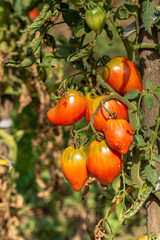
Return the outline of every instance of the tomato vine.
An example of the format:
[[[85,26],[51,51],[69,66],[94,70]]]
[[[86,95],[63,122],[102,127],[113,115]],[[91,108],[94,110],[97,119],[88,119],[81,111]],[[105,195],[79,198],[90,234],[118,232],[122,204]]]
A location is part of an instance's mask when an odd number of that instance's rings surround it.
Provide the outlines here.
[[[48,115],[49,120],[54,124],[62,126],[76,124],[85,114],[86,108],[91,106],[89,102],[100,96],[102,97],[89,121],[83,128],[77,129],[73,128],[72,133],[74,140],[74,147],[72,151],[80,151],[80,149],[94,138],[100,142],[104,141],[104,132],[97,131],[94,122],[99,111],[105,112],[111,117],[118,115],[105,107],[105,102],[113,99],[119,101],[128,108],[129,122],[134,132],[134,140],[125,157],[126,164],[123,171],[115,181],[108,181],[112,183],[115,191],[117,198],[116,202],[108,213],[96,226],[95,231],[96,239],[101,239],[107,236],[104,232],[104,223],[112,211],[116,208],[118,217],[121,223],[136,214],[156,187],[158,177],[157,172],[156,161],[160,162],[159,152],[156,148],[156,144],[160,123],[160,101],[158,96],[160,93],[160,86],[153,87],[152,83],[148,81],[144,87],[146,90],[141,87],[141,79],[134,64],[137,64],[138,53],[137,49],[148,48],[159,49],[160,44],[139,43],[140,28],[144,27],[151,34],[152,25],[159,29],[160,18],[159,17],[159,10],[149,1],[143,1],[142,6],[142,19],[144,26],[141,26],[139,22],[139,7],[135,4],[127,2],[115,10],[109,0],[100,1],[71,1],[73,5],[69,1],[65,3],[59,0],[49,0],[45,2],[38,16],[23,32],[30,33],[29,45],[26,50],[26,59],[16,62],[12,59],[5,63],[5,67],[24,68],[29,67],[35,64],[38,72],[41,84],[45,84],[45,77],[46,69],[54,67],[52,64],[52,59],[60,59],[64,60],[73,67],[74,71],[71,75],[66,77],[58,86],[55,92],[51,92],[51,98],[60,99],[56,106]],[[127,67],[123,63],[122,67],[123,71],[121,76],[119,65],[115,62],[119,76],[117,80],[113,72],[113,77],[117,82],[112,89],[111,82],[103,80],[102,71],[107,65],[111,61],[110,56],[101,56],[98,60],[95,54],[95,48],[99,35],[104,31],[111,41],[114,33],[110,29],[110,24],[112,24],[123,43],[127,54]],[[158,100],[159,108],[159,113],[154,132],[150,128],[151,134],[150,139],[146,139],[145,127],[142,122],[143,114],[141,106],[143,100],[148,109],[153,109],[153,96]],[[71,37],[66,40],[62,40],[58,41],[54,35],[49,30],[64,23],[67,24],[71,31]],[[69,97],[64,97],[63,94],[69,91],[78,91],[82,91],[82,97],[78,105],[74,104],[72,111],[65,112],[67,107]],[[134,16],[135,20],[126,31],[123,27],[122,21]],[[81,190],[87,180],[88,176],[85,171],[86,175],[79,187],[71,185],[76,191]],[[131,85],[136,82],[134,89],[130,90],[128,84],[130,80],[129,75],[133,75],[133,81]],[[86,36],[93,31],[97,34],[87,43]],[[88,102],[83,94],[87,95],[88,91],[94,96]],[[84,167],[82,166],[76,171],[75,176],[82,180],[83,177],[77,175]],[[118,80],[121,83],[123,92],[117,91]],[[132,33],[133,28],[136,35],[132,41],[128,36]],[[86,104],[87,106],[82,110],[82,114],[76,118],[81,107]],[[133,68],[138,77],[138,81],[134,79]],[[50,53],[45,52],[46,45],[50,48]],[[108,67],[109,69],[108,80],[112,73],[112,69]],[[133,203],[128,208],[128,199]],[[132,162],[131,167],[127,166],[127,162]],[[67,166],[65,166],[65,175],[70,180],[66,172]],[[58,91],[64,93],[58,97]],[[63,21],[57,19],[62,16]],[[86,165],[87,158],[83,161]],[[55,114],[55,108],[59,110]],[[130,193],[134,191],[134,197]],[[68,174],[74,175],[72,171]],[[68,155],[68,164],[70,166]],[[94,168],[92,174],[94,177]],[[102,172],[103,177],[106,174]],[[150,13],[147,11],[149,7]],[[132,65],[128,65],[130,61]],[[85,132],[85,136],[81,133]],[[96,156],[102,156],[102,152],[101,154]],[[82,98],[85,103],[82,103]],[[58,104],[63,101],[61,105]],[[71,121],[67,120],[71,118]]]

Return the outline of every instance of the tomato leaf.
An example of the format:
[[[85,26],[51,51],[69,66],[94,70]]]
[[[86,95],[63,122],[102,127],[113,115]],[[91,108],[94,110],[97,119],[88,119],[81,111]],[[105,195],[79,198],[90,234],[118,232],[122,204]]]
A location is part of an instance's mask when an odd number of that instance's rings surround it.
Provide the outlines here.
[[[154,93],[156,94],[160,94],[160,88],[155,88]]]
[[[147,89],[152,90],[153,89],[153,85],[150,81],[146,81],[146,85]]]
[[[141,145],[144,141],[143,137],[140,135],[136,135],[134,136],[135,142],[136,144],[140,146],[141,146]]]
[[[153,107],[153,97],[151,93],[146,93],[148,94],[144,96],[144,102],[145,104],[148,108],[149,109],[151,110]]]
[[[153,19],[153,17],[156,11],[152,2],[148,1],[143,1],[142,4],[142,20],[144,24],[145,28],[148,32],[149,33],[151,34],[151,26]]]
[[[160,162],[160,156],[159,155],[155,155],[154,157],[153,155],[153,159],[158,162]]]
[[[138,89],[133,89],[135,90],[130,91],[126,94],[123,96],[127,99],[133,99],[137,97],[140,92]]]
[[[87,25],[85,21],[86,20],[82,20],[76,27],[75,31],[74,32],[75,37],[80,38],[81,37],[86,33],[90,32],[91,31]]]
[[[57,45],[56,52],[59,53],[62,57],[66,59],[70,54],[71,52],[69,46],[66,44],[62,44],[64,45]]]
[[[156,184],[157,180],[158,179],[156,170],[152,167],[150,166],[152,165],[148,165],[146,166],[145,167],[145,172],[146,178],[150,183],[155,184]]]
[[[121,183],[120,178],[120,176],[119,176],[113,181],[112,186],[116,194],[117,192],[118,194],[120,187]]]
[[[120,222],[122,224],[124,220],[123,216],[124,214],[124,203],[123,202],[119,202],[117,206],[116,207],[116,212],[118,219]]]
[[[111,40],[113,39],[113,34],[111,30],[109,30],[109,28],[107,24],[105,24],[104,29],[106,33],[108,38]]]
[[[131,15],[132,14],[136,12],[137,10],[137,6],[135,6],[131,4],[124,4],[124,6],[128,11]]]
[[[94,44],[92,45],[87,45],[86,47],[79,50],[69,55],[67,59],[68,62],[73,62],[85,57],[88,57],[90,54],[93,48]]]
[[[71,9],[63,8],[62,10],[61,8],[62,16],[66,24],[71,27],[75,26],[75,27],[80,23],[82,19],[79,14],[78,11]]]
[[[115,13],[115,15],[118,19],[122,20],[127,19],[131,16],[130,15],[127,9],[123,6],[122,6],[120,7],[119,7]]]

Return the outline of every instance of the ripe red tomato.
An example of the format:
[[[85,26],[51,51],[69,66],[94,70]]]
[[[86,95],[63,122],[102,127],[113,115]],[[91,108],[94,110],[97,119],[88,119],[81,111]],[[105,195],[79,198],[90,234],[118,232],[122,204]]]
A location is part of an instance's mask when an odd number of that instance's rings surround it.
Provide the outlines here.
[[[122,119],[117,120],[115,119],[112,119],[108,120],[105,126],[105,130],[104,132],[106,141],[110,146],[112,148],[118,152],[122,154],[126,154],[127,153],[129,148],[133,141],[134,135],[134,134],[133,130],[131,126],[126,120]]]
[[[88,9],[85,13],[85,19],[87,24],[90,28],[92,30],[96,32],[96,34],[100,34],[102,31],[104,27],[106,18],[106,14],[104,8],[102,7],[98,4],[93,7],[94,8]]]
[[[110,111],[113,113],[116,112],[117,114],[117,119],[128,119],[128,110],[126,106],[121,102],[117,100],[113,99],[111,99],[104,102],[104,106]],[[101,106],[97,113],[94,120],[94,127],[97,131],[104,132],[105,126],[109,116],[108,112],[103,108]],[[100,102],[105,96],[100,96],[90,101],[87,106],[85,115],[85,119],[87,123],[89,123]]]
[[[113,181],[120,173],[122,169],[123,165],[123,161],[121,157],[121,154],[110,148],[105,140],[103,140],[100,142],[99,142],[95,140],[91,142],[91,143],[88,150],[87,161],[87,167],[90,173],[101,183],[107,185],[113,182]]]
[[[125,95],[128,91],[133,91],[131,90],[137,89],[141,91],[143,91],[142,80],[139,72],[134,64],[130,61],[123,57],[115,57],[108,62],[103,69],[102,75],[104,80],[108,84],[117,92],[121,95]]]
[[[73,190],[78,191],[80,191],[83,187],[85,183],[89,176],[89,172],[86,165],[87,157],[87,148],[85,147],[84,146],[78,149],[75,149],[71,146],[64,150],[61,160],[61,165],[62,171],[65,177],[70,184]]]
[[[39,14],[39,10],[38,10],[34,8],[35,9],[32,9],[29,13],[29,17],[32,21],[33,20],[37,18]]]
[[[84,116],[86,109],[86,99],[82,92],[74,90],[70,90],[66,92],[66,96],[61,98],[58,102],[56,106],[52,109],[47,112],[47,117],[53,124],[61,126],[65,126],[70,125],[78,121]]]

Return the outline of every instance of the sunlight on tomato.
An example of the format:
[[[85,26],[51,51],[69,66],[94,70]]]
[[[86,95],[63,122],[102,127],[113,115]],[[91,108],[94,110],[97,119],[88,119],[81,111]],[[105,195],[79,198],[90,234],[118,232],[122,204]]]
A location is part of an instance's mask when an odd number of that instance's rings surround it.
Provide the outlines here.
[[[111,86],[115,91],[121,95],[125,95],[128,91],[133,91],[131,90],[137,89],[141,91],[143,91],[142,80],[139,72],[135,65],[130,61],[123,57],[115,57],[108,62],[103,69],[102,75],[105,82]]]
[[[64,150],[61,160],[61,165],[62,171],[65,177],[70,184],[73,190],[78,191],[80,191],[83,187],[89,176],[89,172],[86,165],[87,157],[87,148],[85,147],[84,146],[78,149],[75,149],[71,146]]]
[[[95,140],[91,142],[91,143],[88,150],[87,161],[87,167],[90,173],[101,183],[107,185],[112,183],[115,178],[119,175],[122,169],[123,165],[123,161],[121,157],[121,154],[110,148],[105,140],[103,140],[100,142]]]
[[[78,121],[84,116],[86,109],[86,99],[82,92],[74,90],[70,90],[66,92],[65,96],[60,99],[55,107],[47,112],[47,117],[49,120],[51,122],[56,125],[63,126],[65,126],[73,124]]]

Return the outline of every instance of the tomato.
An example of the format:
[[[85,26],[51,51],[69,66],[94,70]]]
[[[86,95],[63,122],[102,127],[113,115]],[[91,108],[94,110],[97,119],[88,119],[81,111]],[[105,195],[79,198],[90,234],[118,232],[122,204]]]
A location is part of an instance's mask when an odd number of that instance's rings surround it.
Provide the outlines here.
[[[128,91],[133,91],[131,90],[137,89],[141,91],[143,91],[142,80],[139,72],[134,64],[130,61],[123,57],[115,57],[108,62],[103,69],[102,75],[104,80],[108,84],[117,92],[121,95],[125,95]]]
[[[97,4],[98,5],[94,5],[96,6],[92,8],[87,10],[85,13],[85,18],[86,22],[90,29],[96,32],[96,34],[100,34],[102,31],[104,27],[106,19],[106,14],[104,8]]]
[[[105,140],[103,140],[100,142],[99,142],[95,140],[91,142],[91,143],[88,150],[87,161],[87,167],[90,173],[101,183],[107,185],[113,182],[113,181],[120,173],[122,169],[123,165],[123,161],[121,157],[121,154],[110,148]]]
[[[148,236],[146,235],[142,236],[137,240],[148,240]]]
[[[117,100],[113,99],[111,99],[104,102],[104,106],[110,111],[113,113],[117,112],[117,119],[128,119],[128,110],[126,106],[121,102]],[[94,127],[97,131],[104,132],[105,126],[109,116],[108,112],[103,108],[101,106],[95,117],[93,125],[94,125]],[[100,102],[103,98],[107,96],[107,95],[105,96],[100,96],[90,101],[87,105],[87,107],[85,115],[85,119],[87,123],[89,123]]]
[[[122,119],[117,120],[115,119],[111,119],[106,122],[104,134],[105,134],[105,138],[107,142],[110,146],[112,148],[118,152],[122,154],[126,154],[127,153],[129,148],[133,141],[134,135],[133,130],[131,126],[126,120]]]
[[[39,14],[39,10],[38,10],[34,8],[35,9],[32,9],[29,13],[29,17],[32,21],[33,20],[37,18]]]
[[[75,149],[71,146],[64,150],[61,160],[61,165],[62,171],[65,177],[70,184],[73,190],[78,191],[80,191],[83,187],[85,183],[89,176],[89,172],[86,165],[87,157],[87,148],[85,147],[84,146],[78,149]]]
[[[53,124],[61,126],[65,126],[73,124],[78,121],[84,116],[86,109],[86,99],[82,92],[74,90],[70,90],[66,92],[66,96],[61,98],[58,102],[56,106],[52,109],[47,112],[47,117]]]

